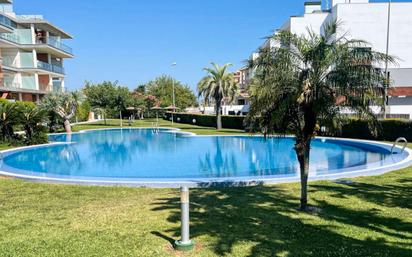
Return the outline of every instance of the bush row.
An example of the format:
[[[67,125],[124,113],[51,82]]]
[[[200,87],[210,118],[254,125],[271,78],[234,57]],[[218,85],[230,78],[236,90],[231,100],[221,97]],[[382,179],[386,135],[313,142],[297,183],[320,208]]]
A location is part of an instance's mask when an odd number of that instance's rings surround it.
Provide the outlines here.
[[[216,127],[216,116],[212,115],[193,114],[181,113],[174,113],[174,121],[179,123],[190,124],[207,127]],[[222,127],[229,129],[238,129],[243,130],[244,128],[243,121],[244,123],[244,117],[240,116],[228,116],[224,115],[222,118]],[[171,120],[171,112],[167,112],[164,119]]]
[[[378,122],[377,134],[372,133],[370,128],[367,122],[362,120],[350,120],[347,124],[343,125],[342,130],[339,136],[348,138],[369,139],[376,140],[393,141],[400,137],[405,137],[408,141],[412,142],[412,122],[404,120],[382,120]]]
[[[46,112],[31,102],[10,102],[4,99],[0,99],[0,143],[14,146],[39,144],[46,143],[48,140],[45,128],[42,124],[46,118]],[[24,135],[13,133],[17,130],[24,131]]]
[[[375,140],[393,141],[400,137],[405,137],[408,141],[412,142],[412,121],[391,119],[379,121],[376,129],[376,133],[373,133],[367,121],[353,119],[344,124],[339,132],[335,132],[334,134],[328,134],[331,136],[362,139]],[[185,113],[174,113],[175,122],[189,124],[193,124],[208,127],[216,127],[216,117],[213,115],[189,114]],[[244,117],[240,116],[222,116],[222,122],[223,128],[236,129],[245,130],[244,121]],[[166,113],[165,119],[170,120],[171,118],[171,113]]]

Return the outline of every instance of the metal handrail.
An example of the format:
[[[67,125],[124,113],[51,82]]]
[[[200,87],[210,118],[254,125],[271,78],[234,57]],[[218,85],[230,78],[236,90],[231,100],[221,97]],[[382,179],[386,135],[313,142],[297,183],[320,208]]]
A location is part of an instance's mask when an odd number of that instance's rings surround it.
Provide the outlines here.
[[[404,143],[401,153],[403,153],[404,152],[406,148],[408,143],[407,139],[403,137],[398,137],[400,138],[397,138],[395,142],[393,144],[391,150],[391,154],[395,153],[393,151],[396,145],[401,142],[405,142]]]
[[[152,122],[152,131],[154,134],[158,134],[160,132],[159,128],[159,124],[158,122],[154,123],[156,122]]]

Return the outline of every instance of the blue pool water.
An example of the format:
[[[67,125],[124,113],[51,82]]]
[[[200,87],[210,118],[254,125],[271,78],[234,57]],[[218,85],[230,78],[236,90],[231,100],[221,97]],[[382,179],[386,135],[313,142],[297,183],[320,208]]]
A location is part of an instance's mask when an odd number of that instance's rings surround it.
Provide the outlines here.
[[[42,177],[71,178],[86,178],[90,180],[108,179],[113,180],[166,179],[226,178],[239,177],[277,177],[281,178],[298,176],[298,165],[295,153],[293,149],[294,143],[293,138],[270,138],[266,140],[262,137],[240,136],[221,137],[205,136],[190,136],[166,130],[162,130],[157,134],[148,129],[116,129],[114,130],[99,130],[69,135],[51,135],[50,140],[54,142],[64,142],[64,144],[57,144],[18,151],[5,154],[1,166],[2,171]],[[386,148],[370,144],[350,141],[315,139],[312,144],[310,167],[311,175],[336,174],[361,169],[377,167],[394,163],[406,158],[406,154],[391,155]]]

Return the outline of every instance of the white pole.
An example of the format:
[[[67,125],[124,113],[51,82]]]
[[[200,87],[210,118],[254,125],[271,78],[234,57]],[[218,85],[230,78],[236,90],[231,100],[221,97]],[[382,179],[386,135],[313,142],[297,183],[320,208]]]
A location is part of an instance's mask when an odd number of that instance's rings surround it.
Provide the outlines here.
[[[387,57],[385,63],[385,70],[386,82],[384,88],[384,103],[383,118],[385,119],[387,118],[388,106],[388,89],[390,85],[390,78],[388,70],[388,59]],[[387,23],[386,52],[386,57],[389,55],[390,34],[391,14],[391,0],[389,0],[388,6]]]
[[[121,128],[123,124],[122,123],[122,111],[120,111],[120,126]]]
[[[181,240],[175,242],[175,247],[177,250],[184,251],[189,251],[193,249],[194,247],[194,241],[190,240],[189,209],[189,188],[185,186],[181,187],[181,201],[180,199],[181,205]]]
[[[175,85],[173,75],[172,77],[172,103],[173,107],[172,114],[172,127],[174,123],[174,114],[176,106],[175,105]],[[175,62],[173,63],[172,64],[172,69],[176,67],[177,63]]]

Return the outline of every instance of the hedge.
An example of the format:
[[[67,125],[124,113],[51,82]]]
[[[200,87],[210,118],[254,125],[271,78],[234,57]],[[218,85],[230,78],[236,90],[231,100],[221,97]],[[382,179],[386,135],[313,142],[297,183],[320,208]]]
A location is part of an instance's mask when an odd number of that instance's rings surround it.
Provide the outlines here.
[[[216,127],[216,116],[212,115],[193,114],[181,113],[174,113],[174,121],[179,123],[190,124],[207,127]],[[244,116],[230,116],[222,115],[222,127],[229,129],[237,129],[244,130]],[[165,113],[165,119],[170,121],[171,117],[171,113],[167,112],[169,113]],[[193,123],[193,121],[194,120],[197,122]]]
[[[328,134],[328,136],[373,140],[394,141],[399,137],[405,137],[410,142],[412,142],[412,121],[391,119],[383,120],[379,121],[376,131],[378,133],[372,133],[367,121],[352,119],[342,126],[342,129],[334,134]],[[189,114],[185,113],[174,113],[175,122],[189,124],[193,124],[206,127],[216,127],[216,117],[213,115]],[[245,130],[244,121],[244,116],[222,116],[222,124],[223,128]],[[171,113],[166,113],[165,119],[170,120],[171,117]],[[196,123],[192,122],[196,119]]]
[[[377,135],[373,135],[370,130],[367,122],[362,120],[352,120],[346,124],[342,128],[342,132],[340,136],[350,138],[367,139],[378,140],[391,141],[395,141],[399,137],[404,137],[410,142],[412,142],[412,122],[404,120],[383,120],[379,121],[377,131]]]

